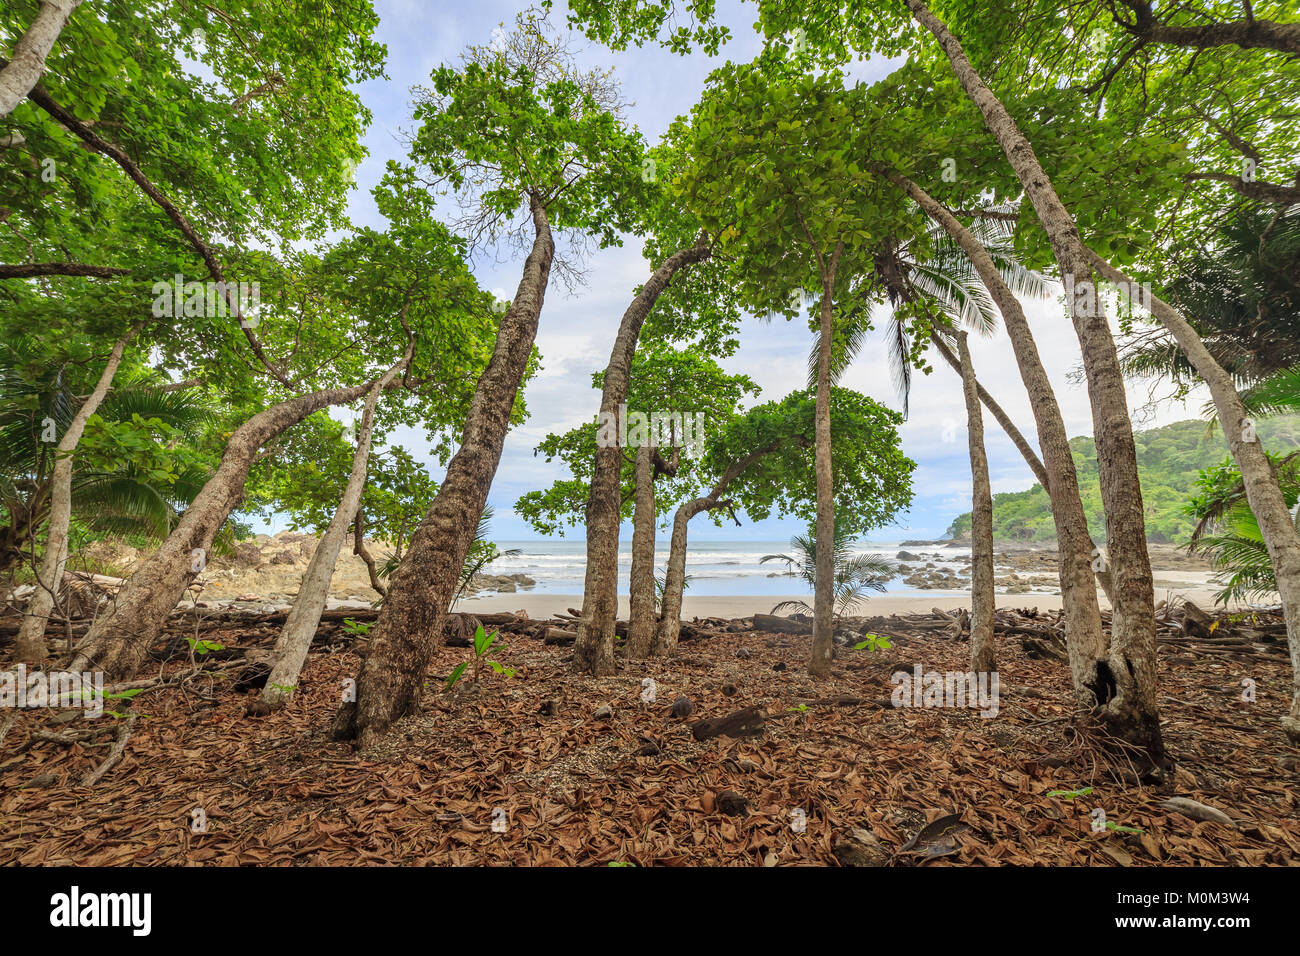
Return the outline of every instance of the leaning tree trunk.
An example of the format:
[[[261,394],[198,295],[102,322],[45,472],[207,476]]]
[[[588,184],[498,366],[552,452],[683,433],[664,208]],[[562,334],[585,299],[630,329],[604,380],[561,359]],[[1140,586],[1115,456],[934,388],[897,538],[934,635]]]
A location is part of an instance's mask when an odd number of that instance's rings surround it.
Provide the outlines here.
[[[976,387],[978,398],[990,412],[1008,437],[1019,451],[1035,477],[1046,492],[1049,485],[1048,472],[1029,441],[1010,418],[1008,414],[976,378]],[[959,376],[963,374],[960,359],[936,331],[932,330],[930,336],[932,344]]]
[[[1067,303],[1080,344],[1092,411],[1109,551],[1113,605],[1111,636],[1107,661],[1098,663],[1100,699],[1104,705],[1099,715],[1114,734],[1146,751],[1154,764],[1167,763],[1159,722],[1153,584],[1146,544],[1144,515],[1131,422],[1118,354],[1093,277],[1091,255],[1031,146],[1005,108],[975,70],[957,40],[922,0],[905,0],[913,15],[934,35],[946,53],[957,78],[997,139],[1027,194],[1050,241],[1067,294]]]
[[[661,606],[660,619],[653,652],[654,656],[671,655],[677,647],[681,624],[681,611],[685,586],[688,525],[691,519],[702,512],[730,505],[720,498],[728,486],[750,465],[779,446],[775,443],[751,453],[728,468],[707,495],[683,503],[675,513]]]
[[[364,508],[359,505],[357,509],[354,524],[354,554],[361,558],[366,566],[371,587],[382,597],[387,597],[387,588],[380,579],[374,558],[370,553],[365,543],[365,531],[366,525],[364,513]]]
[[[46,58],[74,10],[81,4],[82,0],[41,0],[33,22],[15,45],[12,60],[0,69],[0,119],[7,117],[27,96],[39,82],[44,72]]]
[[[411,359],[413,339],[404,357],[373,385],[367,397],[357,432],[357,441],[350,476],[338,508],[315,550],[301,581],[297,597],[274,648],[270,673],[263,689],[262,701],[274,709],[285,705],[295,689],[328,597],[329,587],[348,527],[353,523],[365,486],[376,404],[384,388]]]
[[[187,587],[205,564],[215,535],[243,497],[245,481],[261,447],[314,412],[334,404],[350,402],[370,391],[371,382],[351,387],[325,390],[286,400],[257,414],[231,434],[218,469],[189,506],[170,535],[125,583],[110,613],[96,621],[77,647],[71,670],[100,669],[114,679],[126,679],[138,669],[168,615],[176,606]]]
[[[587,559],[582,608],[574,654],[574,669],[600,675],[613,673],[619,551],[621,448],[614,446],[596,448],[586,514]],[[708,258],[712,254],[702,235],[694,247],[677,251],[657,268],[623,314],[602,385],[601,414],[617,415],[628,394],[631,365],[642,326],[656,302],[678,270]]]
[[[1077,473],[1061,411],[1022,306],[1001,275],[988,250],[946,208],[908,178],[890,174],[890,178],[954,239],[970,260],[1000,310],[1033,411],[1048,478],[1046,485],[1058,540],[1059,573],[1073,688],[1084,706],[1096,707],[1105,700],[1098,663],[1105,660],[1107,644],[1097,599],[1093,568],[1093,546],[1080,496]]]
[[[971,629],[971,668],[978,673],[996,672],[996,654],[994,642],[994,611],[995,599],[994,576],[993,511],[988,465],[984,442],[983,424],[975,375],[965,332],[960,330],[956,334],[960,370],[968,422],[968,442],[972,473],[972,606]]]
[[[16,640],[14,652],[14,660],[34,662],[43,660],[48,652],[45,636],[48,619],[56,604],[68,555],[68,537],[71,519],[71,494],[73,471],[73,457],[90,416],[95,413],[108,392],[127,345],[139,329],[138,324],[116,342],[96,386],[78,410],[56,447],[55,462],[50,484],[50,512],[45,551],[36,576],[36,586],[25,612]]]
[[[650,655],[655,638],[655,581],[654,577],[655,539],[654,450],[649,441],[638,448],[636,458],[634,527],[629,591],[630,599],[629,625],[626,643],[626,655],[632,659],[644,659]]]
[[[479,380],[470,407],[460,447],[448,465],[443,482],[391,582],[380,616],[370,633],[370,648],[356,681],[356,701],[344,701],[334,721],[333,733],[339,739],[355,739],[363,745],[375,742],[393,723],[416,708],[435,647],[500,460],[511,412],[532,351],[554,252],[554,243],[544,208],[536,197],[529,197],[536,236],[511,305],[500,321],[492,357]]]
[[[816,497],[814,604],[814,627],[808,673],[815,677],[828,676],[833,652],[834,558],[834,496],[831,439],[830,393],[831,387],[831,356],[833,337],[833,293],[835,273],[842,244],[838,244],[829,272],[823,269],[823,288],[820,310],[817,389],[815,407],[815,463]]]
[[[1293,692],[1289,715],[1283,719],[1284,730],[1293,742],[1300,744],[1300,537],[1281,489],[1276,471],[1255,434],[1252,423],[1229,374],[1219,365],[1185,317],[1158,297],[1152,296],[1150,306],[1153,313],[1166,327],[1209,388],[1229,447],[1242,475],[1247,499],[1259,526],[1274,569],[1278,592],[1282,601],[1293,668]],[[1101,274],[1112,281],[1133,289],[1133,280],[1094,253],[1092,261]]]

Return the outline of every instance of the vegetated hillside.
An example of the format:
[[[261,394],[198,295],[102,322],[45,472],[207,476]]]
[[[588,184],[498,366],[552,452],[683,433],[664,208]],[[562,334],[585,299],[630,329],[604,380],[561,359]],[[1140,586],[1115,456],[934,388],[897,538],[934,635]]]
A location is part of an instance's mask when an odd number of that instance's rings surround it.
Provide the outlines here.
[[[1146,529],[1149,540],[1182,543],[1188,539],[1195,522],[1182,513],[1199,470],[1224,462],[1229,450],[1218,424],[1208,428],[1206,421],[1188,420],[1134,434],[1146,515]],[[1037,482],[1027,491],[1001,493],[994,496],[994,534],[999,540],[1044,541],[1056,538],[1047,492]],[[1105,534],[1094,440],[1081,435],[1070,442],[1079,476],[1084,508],[1095,539]],[[1300,416],[1281,416],[1258,422],[1257,433],[1266,450],[1285,453],[1300,447]],[[971,517],[969,511],[954,520],[947,531],[956,538],[970,533]]]

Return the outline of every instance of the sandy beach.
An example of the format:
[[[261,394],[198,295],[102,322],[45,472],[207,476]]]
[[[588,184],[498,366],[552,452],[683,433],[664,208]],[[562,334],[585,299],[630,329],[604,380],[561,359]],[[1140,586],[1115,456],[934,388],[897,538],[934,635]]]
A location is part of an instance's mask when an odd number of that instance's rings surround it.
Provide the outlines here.
[[[582,595],[531,594],[520,592],[468,598],[458,604],[457,609],[471,613],[526,611],[530,617],[541,618],[562,615],[569,609],[581,609]],[[716,617],[725,618],[747,617],[757,613],[769,613],[776,604],[788,599],[811,601],[811,596],[804,594],[782,596],[719,596],[686,594],[683,603],[683,619]],[[875,596],[857,608],[856,615],[880,615],[926,613],[935,608],[946,610],[970,606],[969,594],[886,595]],[[1061,608],[1061,595],[1054,593],[1033,592],[1016,594],[998,594],[998,606],[1052,610]],[[1208,609],[1213,603],[1214,588],[1202,585],[1155,589],[1157,603],[1174,594]],[[619,596],[619,617],[625,620],[629,612],[627,596]],[[1110,607],[1100,590],[1098,595],[1102,608]]]

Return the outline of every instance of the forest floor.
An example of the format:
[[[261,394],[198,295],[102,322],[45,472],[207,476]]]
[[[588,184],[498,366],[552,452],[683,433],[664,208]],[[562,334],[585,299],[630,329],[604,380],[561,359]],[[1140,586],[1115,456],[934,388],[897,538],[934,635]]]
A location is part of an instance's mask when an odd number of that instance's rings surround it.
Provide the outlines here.
[[[1059,617],[1007,609],[999,617],[1000,692],[996,717],[973,710],[889,706],[895,671],[965,671],[968,649],[941,615],[858,619],[856,627],[892,638],[889,650],[838,649],[830,679],[815,682],[804,673],[809,637],[755,630],[753,621],[704,621],[672,659],[623,663],[618,676],[596,679],[570,674],[571,646],[543,643],[546,623],[521,624],[498,659],[518,672],[442,690],[442,680],[471,653],[463,647],[440,647],[420,713],[401,722],[380,746],[360,753],[329,738],[329,726],[346,679],[356,675],[365,637],[329,612],[290,707],[268,716],[249,716],[259,666],[283,617],[207,618],[201,636],[224,646],[194,662],[183,636],[194,633],[194,620],[176,614],[155,648],[149,677],[163,676],[124,706],[134,715],[87,720],[76,711],[0,711],[0,864],[558,865],[1300,865],[1300,764],[1277,726],[1291,686],[1285,647],[1262,622],[1243,639],[1191,640],[1168,619],[1162,627],[1161,698],[1164,738],[1178,768],[1151,786],[1089,744],[1070,714],[1068,668],[1051,654]],[[757,706],[763,721],[754,736],[697,738],[698,721]],[[1188,798],[1226,813],[1232,824],[1198,820],[1160,804],[1169,797]],[[93,786],[80,785],[124,739],[121,756]],[[691,717],[675,719],[669,709],[683,694],[694,704]],[[655,681],[655,703],[640,700],[645,677]],[[1241,699],[1244,678],[1254,681],[1255,702]],[[1099,807],[1109,828],[1093,832]]]

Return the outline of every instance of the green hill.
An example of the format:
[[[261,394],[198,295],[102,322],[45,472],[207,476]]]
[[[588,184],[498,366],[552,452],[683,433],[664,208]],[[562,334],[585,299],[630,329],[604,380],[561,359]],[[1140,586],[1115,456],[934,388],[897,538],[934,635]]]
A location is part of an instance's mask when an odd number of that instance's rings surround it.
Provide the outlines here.
[[[1228,454],[1227,444],[1218,426],[1208,429],[1206,422],[1188,420],[1134,434],[1146,516],[1146,529],[1149,540],[1180,543],[1187,541],[1195,522],[1182,513],[1199,470],[1221,463]],[[994,534],[999,540],[1042,541],[1055,539],[1055,530],[1046,490],[1037,483],[1027,491],[1001,493],[994,496]],[[1095,447],[1092,437],[1075,437],[1070,443],[1079,476],[1083,503],[1094,538],[1105,535]],[[1260,422],[1256,430],[1267,451],[1287,452],[1300,448],[1300,416],[1282,416]],[[971,518],[969,511],[955,519],[947,531],[952,536],[969,535]]]

